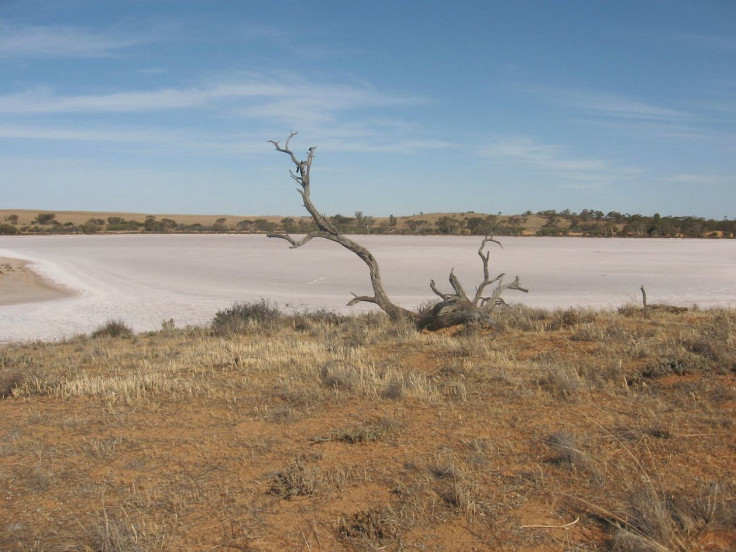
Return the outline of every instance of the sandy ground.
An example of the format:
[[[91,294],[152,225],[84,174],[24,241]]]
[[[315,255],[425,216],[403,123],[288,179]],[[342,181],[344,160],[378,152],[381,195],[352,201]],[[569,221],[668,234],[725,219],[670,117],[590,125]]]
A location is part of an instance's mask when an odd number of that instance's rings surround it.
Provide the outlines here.
[[[46,280],[28,268],[28,262],[16,259],[0,257],[0,306],[52,300],[72,296],[73,293]]]

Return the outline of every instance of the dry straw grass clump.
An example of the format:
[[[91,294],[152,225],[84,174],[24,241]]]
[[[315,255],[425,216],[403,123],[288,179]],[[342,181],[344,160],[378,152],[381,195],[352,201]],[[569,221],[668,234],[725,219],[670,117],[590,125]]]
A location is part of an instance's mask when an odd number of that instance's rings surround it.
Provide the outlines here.
[[[297,497],[307,497],[315,494],[320,484],[320,472],[319,468],[315,466],[307,467],[302,458],[296,458],[286,469],[277,473],[272,480],[269,488],[269,492],[283,499],[291,499]]]
[[[373,422],[367,422],[352,426],[347,428],[334,430],[328,440],[352,444],[361,443],[368,443],[381,440],[385,438],[397,429],[400,424],[395,420],[388,418],[383,418]]]
[[[265,329],[275,326],[283,316],[277,307],[266,300],[262,299],[260,301],[248,303],[238,303],[226,309],[217,312],[211,324],[213,330],[216,335],[227,335],[242,332],[255,327]]]
[[[26,380],[27,376],[24,372],[16,369],[13,370],[9,369],[2,369],[0,372],[0,399],[9,398],[14,396],[16,390],[22,386]]]
[[[712,483],[697,490],[694,497],[678,490],[672,491],[648,481],[629,492],[619,505],[619,514],[611,514],[612,534],[612,548],[619,552],[644,552],[706,550],[728,550],[718,546],[718,532],[736,529],[736,510],[733,505],[733,488],[726,492],[722,484]]]
[[[127,338],[133,336],[133,331],[126,323],[121,320],[110,320],[91,333],[91,338],[101,338],[105,337],[116,338]]]
[[[337,523],[337,531],[342,540],[352,549],[358,548],[368,550],[383,549],[396,540],[399,534],[400,521],[394,511],[389,507],[380,507],[358,511],[350,516],[339,519]]]

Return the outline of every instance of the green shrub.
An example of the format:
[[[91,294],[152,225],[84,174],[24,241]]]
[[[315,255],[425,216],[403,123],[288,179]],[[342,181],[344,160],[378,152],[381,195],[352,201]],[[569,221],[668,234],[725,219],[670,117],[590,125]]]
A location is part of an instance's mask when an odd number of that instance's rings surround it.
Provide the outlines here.
[[[39,213],[36,218],[31,222],[36,222],[41,225],[45,225],[53,223],[56,215],[53,213]]]
[[[6,370],[0,370],[0,399],[8,398],[14,396],[14,391],[26,381],[26,374],[25,374],[19,370],[12,370],[8,369]]]
[[[4,223],[0,224],[0,235],[11,235],[18,234],[20,233],[18,229],[14,226],[10,224],[7,224]]]
[[[91,338],[110,337],[131,337],[133,333],[132,329],[123,322],[119,320],[110,320],[91,333]]]
[[[212,322],[212,328],[216,335],[224,335],[241,332],[249,327],[256,325],[260,326],[271,327],[283,317],[278,308],[266,300],[262,299],[257,302],[249,302],[237,303],[231,307],[217,312]]]
[[[324,309],[320,309],[313,311],[296,312],[288,317],[291,319],[292,325],[297,331],[308,331],[317,326],[337,327],[345,324],[348,320],[349,316]]]

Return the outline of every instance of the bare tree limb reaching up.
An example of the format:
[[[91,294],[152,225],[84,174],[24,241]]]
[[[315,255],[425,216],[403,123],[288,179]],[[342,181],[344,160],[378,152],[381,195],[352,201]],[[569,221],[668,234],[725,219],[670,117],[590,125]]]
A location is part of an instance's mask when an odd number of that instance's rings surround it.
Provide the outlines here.
[[[288,146],[290,141],[297,133],[291,132],[283,147],[276,141],[270,140],[277,150],[290,156],[296,168],[296,173],[291,172],[291,176],[301,186],[297,190],[302,197],[305,207],[318,227],[318,231],[309,233],[298,241],[287,234],[269,234],[268,236],[287,240],[293,248],[299,247],[315,238],[323,238],[336,242],[357,255],[368,266],[373,290],[373,296],[356,296],[347,304],[351,306],[359,302],[367,302],[374,303],[393,319],[404,317],[415,317],[414,313],[394,304],[385,292],[381,278],[379,266],[372,254],[365,248],[356,242],[338,233],[334,227],[316,208],[310,199],[310,173],[316,147],[309,148],[307,159],[300,162]]]
[[[357,255],[368,266],[373,290],[373,296],[355,296],[348,302],[348,306],[363,302],[374,303],[392,319],[407,317],[415,320],[420,329],[434,330],[475,321],[483,323],[491,323],[490,311],[496,305],[503,302],[500,296],[507,288],[527,292],[520,284],[518,276],[511,284],[503,284],[504,274],[500,274],[494,278],[490,279],[488,266],[490,253],[484,251],[486,244],[492,242],[501,245],[492,236],[484,238],[478,252],[483,264],[484,279],[478,287],[472,300],[468,298],[460,282],[451,270],[449,280],[454,292],[446,294],[439,291],[434,281],[430,281],[430,289],[443,299],[421,316],[395,304],[389,298],[384,289],[377,261],[367,249],[356,242],[340,234],[328,219],[317,210],[310,198],[310,176],[312,163],[316,148],[310,146],[306,159],[300,161],[289,147],[290,141],[297,133],[292,131],[282,147],[279,141],[270,140],[277,151],[287,154],[291,159],[295,167],[295,171],[290,171],[291,176],[299,185],[298,192],[302,197],[304,205],[319,229],[307,234],[298,240],[285,233],[270,233],[268,237],[284,239],[290,243],[292,248],[298,248],[315,238],[321,238],[336,242]],[[498,283],[488,298],[483,295],[485,288],[494,283]]]

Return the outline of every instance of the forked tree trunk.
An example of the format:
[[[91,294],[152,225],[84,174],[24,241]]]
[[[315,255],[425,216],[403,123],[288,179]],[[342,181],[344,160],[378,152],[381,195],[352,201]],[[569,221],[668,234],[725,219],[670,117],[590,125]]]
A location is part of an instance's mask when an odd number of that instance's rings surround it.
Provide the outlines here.
[[[478,287],[472,301],[465,293],[460,283],[451,270],[450,280],[454,293],[444,294],[438,290],[434,282],[430,282],[431,289],[443,299],[421,316],[416,313],[394,304],[390,299],[384,289],[377,261],[365,247],[339,233],[328,219],[319,212],[311,201],[310,192],[310,173],[316,147],[309,148],[307,159],[300,161],[288,146],[290,141],[297,133],[292,131],[282,147],[278,141],[270,141],[278,151],[289,155],[296,168],[296,172],[290,171],[291,177],[301,186],[297,190],[302,197],[304,205],[319,229],[307,234],[298,240],[286,233],[270,233],[268,237],[284,239],[290,243],[292,248],[298,248],[315,238],[323,238],[339,244],[355,254],[368,266],[373,292],[373,296],[355,295],[348,303],[348,307],[360,302],[374,303],[392,319],[407,318],[413,319],[420,329],[434,330],[473,322],[488,324],[492,322],[490,312],[493,307],[503,301],[500,297],[502,292],[507,289],[515,289],[525,292],[529,291],[520,286],[518,277],[510,284],[503,285],[504,273],[490,280],[488,265],[490,253],[484,251],[485,245],[490,242],[501,244],[491,237],[485,237],[478,251],[483,263],[484,279]],[[498,283],[490,297],[483,297],[484,288],[493,283]]]
[[[355,295],[347,306],[351,306],[359,302],[370,302],[375,304],[380,308],[392,319],[397,319],[403,317],[415,317],[414,313],[395,304],[390,300],[384,289],[380,273],[379,265],[369,250],[356,242],[338,233],[334,226],[319,212],[311,201],[310,192],[310,178],[311,166],[316,148],[310,148],[306,160],[300,161],[289,148],[289,142],[296,133],[292,132],[286,141],[283,147],[276,141],[269,141],[275,146],[276,150],[288,154],[296,168],[296,173],[291,172],[291,176],[301,187],[297,190],[302,197],[304,205],[318,227],[318,231],[309,233],[297,241],[288,234],[278,233],[267,234],[268,236],[287,240],[293,248],[300,247],[315,238],[323,238],[337,243],[356,254],[368,266],[373,290],[373,296],[361,296]]]

